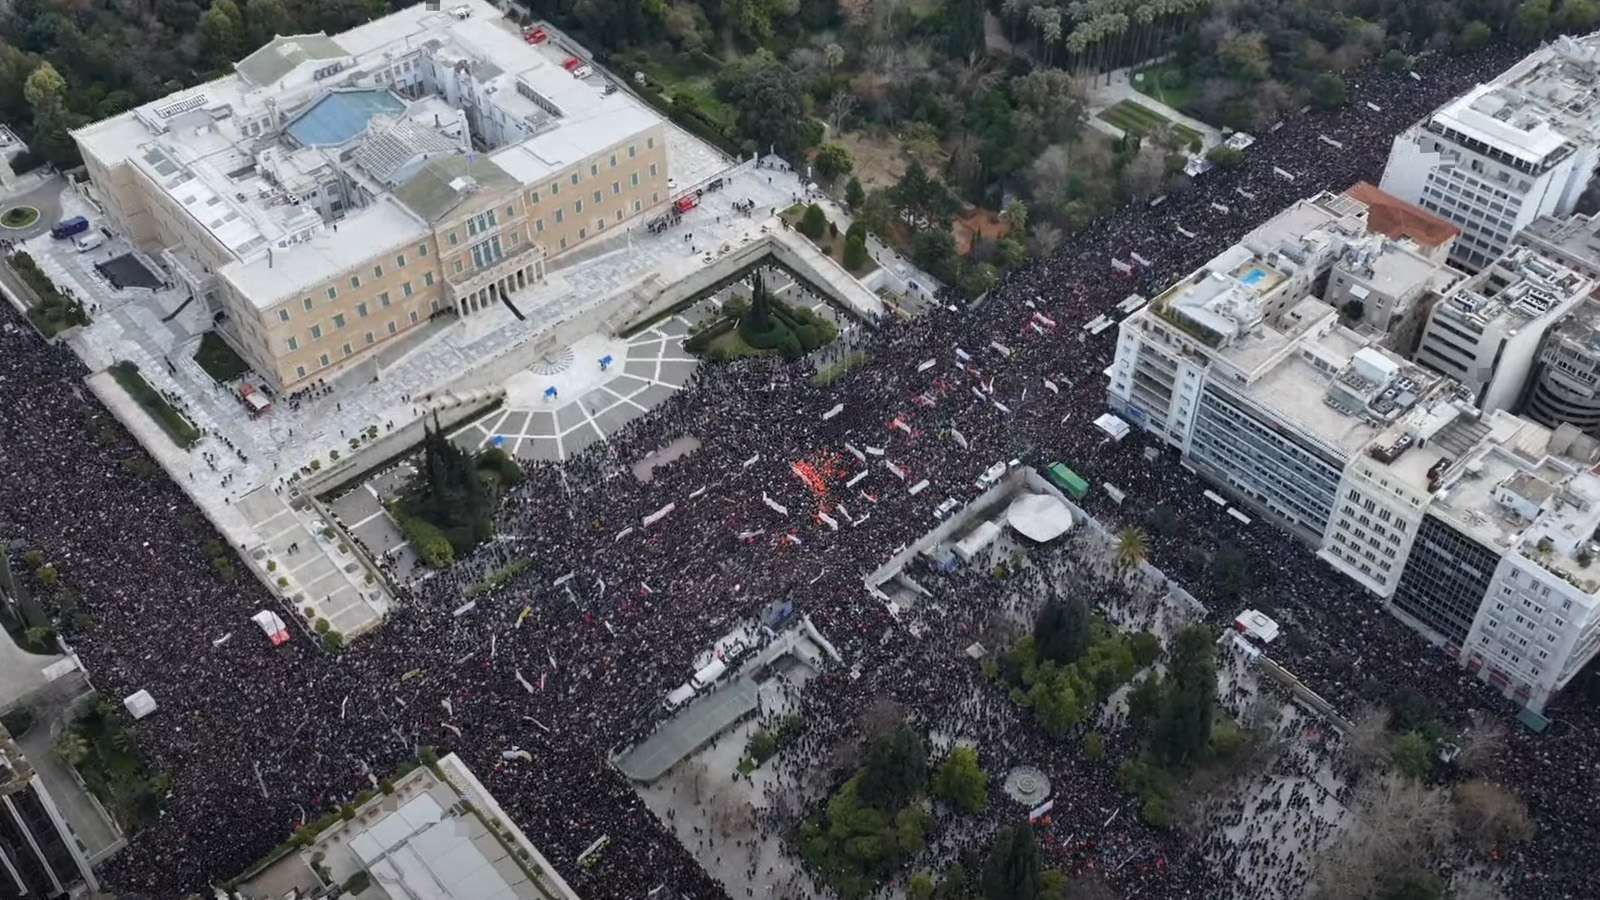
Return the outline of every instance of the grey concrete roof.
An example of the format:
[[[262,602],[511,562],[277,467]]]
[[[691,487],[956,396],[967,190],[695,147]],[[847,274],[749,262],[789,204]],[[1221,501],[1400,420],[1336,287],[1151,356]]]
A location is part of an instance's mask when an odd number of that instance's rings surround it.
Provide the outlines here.
[[[305,61],[342,58],[351,55],[323,32],[314,34],[279,36],[235,64],[236,72],[254,85],[261,86],[270,85],[286,75]]]
[[[484,154],[462,154],[428,161],[419,172],[395,190],[394,197],[430,224],[439,222],[473,193],[481,190],[499,196],[520,187],[520,182]]]

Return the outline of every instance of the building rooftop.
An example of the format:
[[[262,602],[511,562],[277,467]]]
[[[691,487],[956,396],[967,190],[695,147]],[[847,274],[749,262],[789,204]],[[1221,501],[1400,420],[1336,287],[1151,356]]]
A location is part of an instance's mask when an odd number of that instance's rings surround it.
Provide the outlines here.
[[[1577,215],[1565,219],[1542,215],[1517,235],[1518,244],[1535,247],[1571,266],[1593,270],[1600,267],[1600,213],[1587,216]]]
[[[1573,143],[1593,143],[1600,139],[1600,32],[1581,38],[1561,36],[1525,57],[1490,83],[1480,85],[1435,112],[1429,121],[1431,126],[1481,144],[1532,167],[1548,165],[1560,158]]]
[[[1508,251],[1477,274],[1458,283],[1440,302],[1455,314],[1472,320],[1481,327],[1497,324],[1510,335],[1532,322],[1561,315],[1572,298],[1591,294],[1597,285],[1594,280],[1529,247],[1517,247]]]
[[[366,884],[354,893],[364,900],[578,900],[575,893],[506,815],[474,775],[452,753],[431,766],[418,766],[393,780],[392,789],[358,805],[352,818],[334,821],[315,833],[309,845],[248,874],[237,886],[247,899],[312,894],[319,886],[318,866],[332,884]]]
[[[1395,240],[1409,240],[1421,247],[1429,249],[1438,247],[1460,236],[1461,230],[1458,226],[1423,209],[1398,198],[1365,181],[1361,181],[1346,190],[1346,195],[1366,205],[1368,210],[1368,230]]]
[[[181,204],[241,267],[250,267],[271,248],[295,259],[310,238],[394,189],[426,222],[435,222],[462,199],[438,184],[439,166],[465,169],[466,161],[440,162],[478,148],[470,167],[479,184],[505,190],[535,184],[577,161],[600,153],[661,122],[659,115],[600,77],[577,78],[565,65],[575,54],[554,39],[534,46],[486,0],[458,0],[442,11],[418,3],[336,35],[280,36],[235,64],[235,73],[179,92],[73,132],[86,154],[107,166],[132,163]],[[279,282],[323,270],[276,261]],[[336,185],[357,199],[334,207],[324,193]],[[473,134],[464,134],[470,106]],[[436,169],[418,176],[425,163]]]
[[[425,239],[430,233],[423,220],[392,197],[382,197],[372,204],[356,211],[332,227],[320,230],[288,251],[272,248],[245,261],[229,263],[217,273],[260,307],[265,308],[293,297],[310,285],[325,281],[386,250],[396,250]]]

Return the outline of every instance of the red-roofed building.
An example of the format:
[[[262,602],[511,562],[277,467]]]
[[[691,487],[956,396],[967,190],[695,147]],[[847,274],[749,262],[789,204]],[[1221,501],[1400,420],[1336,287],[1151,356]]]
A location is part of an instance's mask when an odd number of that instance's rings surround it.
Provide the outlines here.
[[[1363,180],[1355,184],[1345,192],[1347,196],[1364,204],[1368,209],[1368,230],[1396,240],[1410,240],[1423,254],[1436,261],[1442,262],[1447,259],[1456,240],[1463,232],[1458,226],[1417,206],[1402,200]]]

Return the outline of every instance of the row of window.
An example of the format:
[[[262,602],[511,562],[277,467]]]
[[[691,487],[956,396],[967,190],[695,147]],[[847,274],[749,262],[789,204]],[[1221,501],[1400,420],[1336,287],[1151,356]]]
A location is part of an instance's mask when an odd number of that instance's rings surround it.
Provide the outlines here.
[[[355,349],[350,342],[346,342],[340,348],[341,360],[354,355]],[[329,353],[323,353],[318,358],[319,368],[326,368],[334,363]],[[386,324],[387,336],[395,336],[399,330],[398,320],[391,320]],[[364,334],[364,346],[370,346],[376,342],[377,338],[374,332],[369,331]],[[297,379],[304,379],[308,374],[307,366],[299,365],[296,369]],[[408,318],[410,324],[414,325],[420,323],[420,315],[414,310],[409,313]]]
[[[312,341],[321,340],[326,332],[321,322],[312,325],[307,333]],[[347,317],[344,313],[334,314],[331,321],[333,331],[341,330],[347,326]],[[380,308],[387,309],[393,304],[389,291],[383,291],[376,298]],[[363,301],[355,307],[356,318],[367,318],[371,310],[367,301]],[[285,346],[291,352],[301,349],[297,335],[286,338]],[[402,296],[406,298],[412,297],[415,292],[411,281],[407,281],[401,286]],[[432,287],[436,281],[432,272],[425,272],[423,278],[424,287]]]
[[[529,192],[527,202],[531,205],[538,205],[541,201],[541,192],[536,189]],[[552,197],[559,196],[561,189],[561,183],[557,181],[551,183],[548,188],[548,194]],[[640,175],[637,171],[629,176],[630,186],[637,188],[640,183]],[[649,176],[653,179],[658,177],[658,163],[651,163],[649,167]],[[622,182],[613,180],[611,187],[613,195],[620,194]],[[602,202],[603,194],[601,190],[592,191],[592,199],[597,204]],[[571,177],[571,185],[576,186],[579,182],[579,175],[575,172]],[[591,170],[594,175],[598,176],[598,167],[592,165]]]
[[[278,317],[281,322],[288,322],[292,319],[289,307],[286,305],[278,308]],[[302,298],[302,306],[305,312],[313,312],[316,304],[310,295]],[[336,300],[338,295],[338,287],[330,284],[325,290],[325,295],[328,301]],[[407,264],[406,253],[399,253],[394,257],[396,268],[404,268]],[[359,274],[352,274],[349,279],[350,289],[359,289],[361,285],[361,278]],[[372,278],[382,278],[384,273],[383,264],[374,264],[372,271]],[[420,257],[428,257],[428,248],[426,244],[417,245],[416,253]],[[427,273],[424,278],[426,285],[432,285],[433,281],[431,273]],[[405,286],[407,296],[411,295],[409,281]]]

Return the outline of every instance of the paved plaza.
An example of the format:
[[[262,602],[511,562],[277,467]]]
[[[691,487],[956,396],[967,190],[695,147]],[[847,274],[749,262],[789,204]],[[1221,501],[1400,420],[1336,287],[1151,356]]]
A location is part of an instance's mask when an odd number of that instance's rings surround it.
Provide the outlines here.
[[[543,358],[507,379],[504,405],[451,435],[462,448],[473,452],[493,445],[522,460],[562,460],[613,434],[682,388],[700,363],[681,347],[690,325],[684,317],[672,316],[626,340],[592,335]]]

